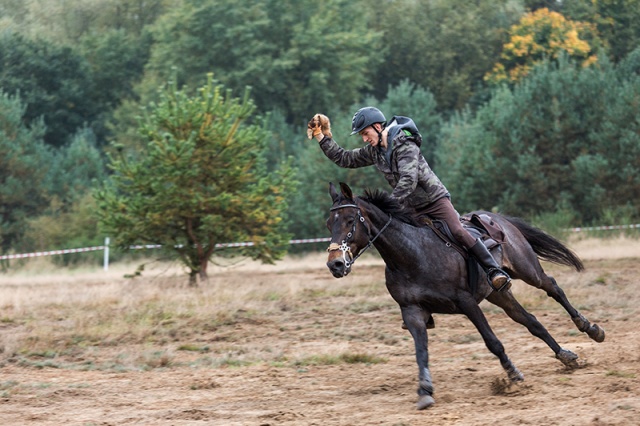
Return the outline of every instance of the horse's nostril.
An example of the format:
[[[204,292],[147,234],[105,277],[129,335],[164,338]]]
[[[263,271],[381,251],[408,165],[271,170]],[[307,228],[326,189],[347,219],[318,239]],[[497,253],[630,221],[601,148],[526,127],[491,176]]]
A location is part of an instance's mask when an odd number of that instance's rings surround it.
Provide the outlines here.
[[[327,262],[327,268],[328,266],[331,271],[337,271],[343,268],[344,266],[344,264],[340,261],[332,260],[331,262]]]
[[[345,265],[343,261],[338,259],[335,259],[328,262],[327,261],[327,265],[330,270],[334,276],[342,276],[345,268]]]

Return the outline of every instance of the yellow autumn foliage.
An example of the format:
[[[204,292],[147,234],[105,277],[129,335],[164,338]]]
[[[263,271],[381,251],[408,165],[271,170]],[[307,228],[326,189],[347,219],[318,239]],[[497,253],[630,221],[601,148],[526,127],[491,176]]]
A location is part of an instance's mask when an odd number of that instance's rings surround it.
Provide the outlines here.
[[[504,81],[514,82],[518,81],[528,74],[535,64],[546,58],[554,59],[565,53],[571,57],[582,61],[583,66],[588,66],[598,61],[594,50],[587,40],[599,41],[594,24],[569,20],[559,13],[543,8],[524,15],[518,24],[512,26],[509,32],[509,41],[504,45],[500,60],[485,77],[488,82],[498,83]]]

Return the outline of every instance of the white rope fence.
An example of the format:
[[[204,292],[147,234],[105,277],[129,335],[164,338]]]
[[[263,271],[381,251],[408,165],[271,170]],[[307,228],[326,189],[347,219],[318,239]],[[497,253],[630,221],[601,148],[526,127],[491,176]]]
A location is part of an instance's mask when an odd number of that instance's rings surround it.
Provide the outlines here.
[[[104,271],[108,270],[109,260],[109,238],[107,237],[104,245],[92,247],[56,250],[40,252],[4,255],[0,256],[0,260],[30,258],[66,254],[87,252],[100,251],[104,250]],[[577,227],[566,229],[572,232],[595,231],[606,230],[629,229],[640,229],[640,224],[632,224],[630,225],[621,225],[588,227]],[[295,239],[288,241],[290,245],[323,242],[329,242],[330,238]],[[216,248],[227,248],[249,246],[253,246],[254,242],[238,242],[234,243],[222,243],[216,244]],[[162,245],[155,245],[133,245],[128,248],[134,250],[141,249],[155,249],[162,248]]]
[[[0,256],[0,260],[7,259],[14,259],[29,258],[56,255],[64,254],[85,252],[100,251],[105,249],[105,246],[95,246],[97,247],[92,247],[73,249],[56,250],[50,251],[29,253],[17,254],[12,254]]]
[[[237,247],[252,246],[256,244],[252,242],[237,242],[235,243],[219,243],[214,246],[217,248],[226,248]],[[299,244],[321,242],[329,242],[331,238],[316,238],[312,239],[302,239],[290,240],[288,244]],[[162,248],[162,245],[155,245],[137,245],[129,246],[129,249],[153,249]],[[182,247],[181,245],[176,247]]]
[[[625,229],[629,229],[640,228],[640,224],[633,224],[629,225],[618,225],[610,226],[588,227],[581,227],[569,228],[570,231],[574,232],[591,231],[606,230]]]
[[[104,250],[104,271],[108,270],[109,260],[109,245],[110,239],[107,237],[103,246],[99,246],[83,248],[66,249],[40,252],[4,255],[0,256],[0,260],[30,258],[75,253],[99,251]],[[289,241],[289,244],[298,244],[322,242],[329,242],[330,238],[297,239]],[[216,244],[215,248],[225,248],[249,246],[252,246],[256,243],[250,242],[238,242],[236,243],[222,243]],[[129,246],[129,249],[133,250],[142,249],[155,249],[162,248],[162,245],[152,244],[150,245],[137,245]]]

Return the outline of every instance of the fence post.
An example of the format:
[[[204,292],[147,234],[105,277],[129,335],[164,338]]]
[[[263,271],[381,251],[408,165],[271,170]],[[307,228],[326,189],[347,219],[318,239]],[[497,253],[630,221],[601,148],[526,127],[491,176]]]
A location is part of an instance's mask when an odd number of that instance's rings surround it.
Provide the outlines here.
[[[110,240],[109,237],[105,237],[104,252],[104,271],[108,271],[109,261],[109,244]]]

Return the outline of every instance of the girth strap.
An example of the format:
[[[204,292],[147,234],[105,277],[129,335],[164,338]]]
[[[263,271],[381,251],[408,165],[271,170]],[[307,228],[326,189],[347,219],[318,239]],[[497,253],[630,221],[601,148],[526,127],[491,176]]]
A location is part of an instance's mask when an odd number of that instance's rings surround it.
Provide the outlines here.
[[[465,260],[468,256],[467,250],[462,247],[458,242],[448,237],[440,231],[440,230],[433,222],[429,217],[425,216],[422,219],[427,226],[432,229],[439,238],[444,241],[447,247],[452,247],[462,255]]]

